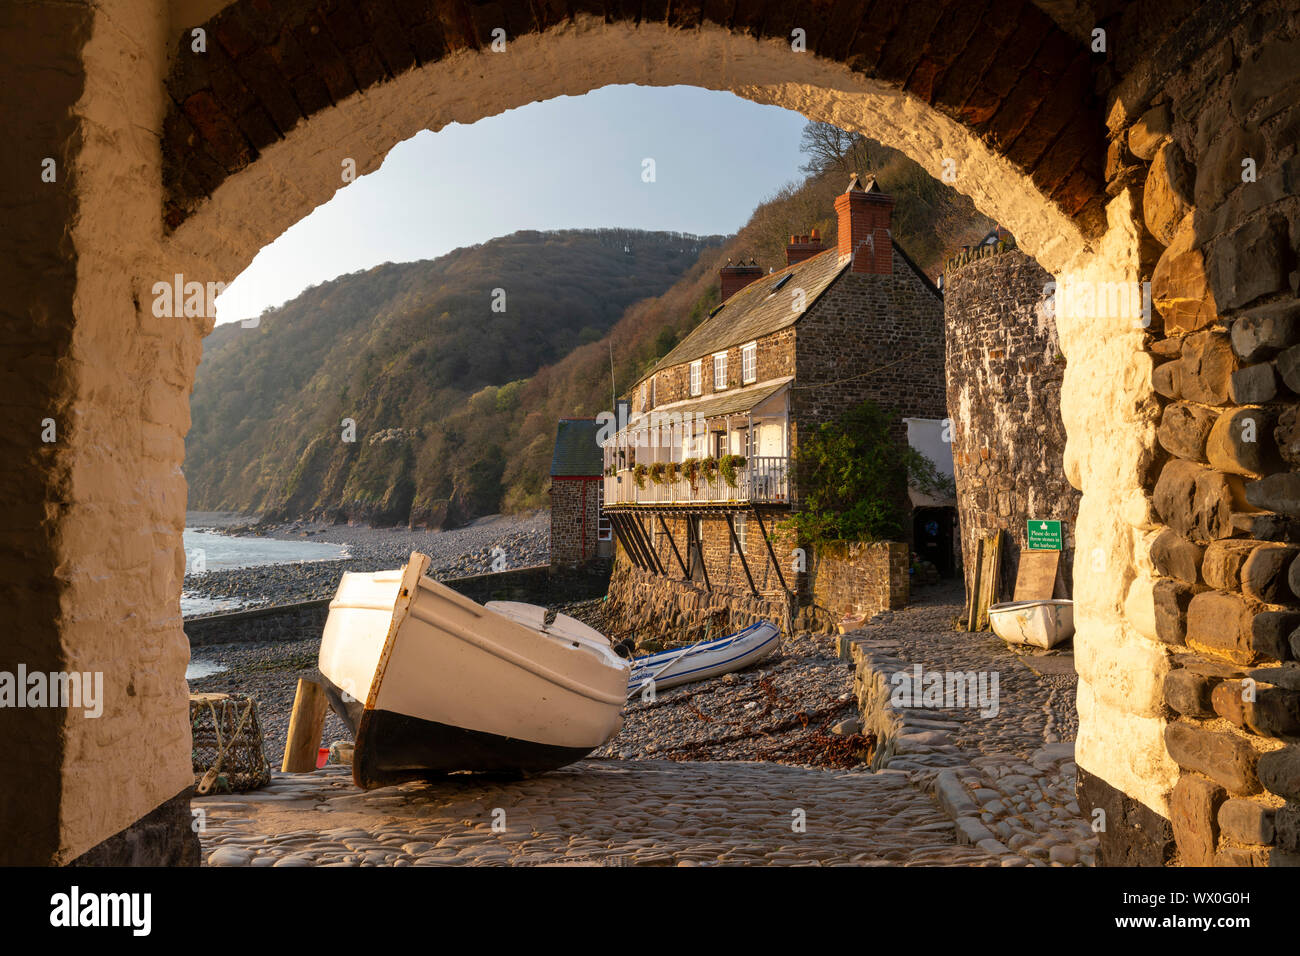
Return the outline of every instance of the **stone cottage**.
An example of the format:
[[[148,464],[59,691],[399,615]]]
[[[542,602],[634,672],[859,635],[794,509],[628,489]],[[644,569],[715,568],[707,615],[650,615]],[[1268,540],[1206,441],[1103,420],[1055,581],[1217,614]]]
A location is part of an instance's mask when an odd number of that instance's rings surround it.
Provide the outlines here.
[[[597,441],[597,423],[595,419],[569,419],[559,420],[550,473],[551,522],[550,545],[550,561],[553,566],[580,564],[597,557],[607,557],[613,552],[612,531],[603,510],[602,453]]]
[[[743,607],[757,616],[786,616],[803,570],[790,540],[770,540],[775,527],[798,501],[798,489],[792,486],[790,463],[801,430],[833,420],[868,398],[895,415],[898,441],[907,441],[907,419],[941,419],[946,416],[942,294],[890,236],[893,201],[874,180],[854,177],[835,203],[838,225],[837,241],[826,247],[818,234],[791,237],[785,268],[766,273],[752,260],[723,267],[720,277],[721,302],[705,320],[631,389],[616,432],[604,445],[604,498],[621,548],[611,598],[672,619],[698,617],[712,607],[726,607],[734,624],[746,623]],[[893,574],[907,574],[907,547],[898,545]],[[891,606],[887,567],[880,600],[869,611]]]

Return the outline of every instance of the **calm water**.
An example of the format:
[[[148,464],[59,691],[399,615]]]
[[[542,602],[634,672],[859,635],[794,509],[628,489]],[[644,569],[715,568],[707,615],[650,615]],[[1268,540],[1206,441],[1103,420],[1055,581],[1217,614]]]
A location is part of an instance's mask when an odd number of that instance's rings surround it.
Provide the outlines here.
[[[267,538],[230,536],[186,528],[183,535],[187,575],[200,573],[198,569],[213,571],[309,561],[335,560],[348,557],[347,546],[316,542],[279,540]],[[202,597],[185,590],[181,599],[182,616],[236,609],[241,605],[237,600]]]
[[[195,574],[200,566],[211,571],[289,563],[340,559],[348,556],[347,548],[341,545],[302,541],[287,541],[264,538],[230,536],[186,528],[183,538],[186,555],[186,574]],[[237,609],[241,604],[237,600],[202,597],[184,590],[181,600],[182,616]],[[226,670],[225,666],[212,661],[201,660],[190,662],[185,679],[190,680]]]
[[[291,541],[257,537],[239,537],[189,529],[185,529],[183,537],[187,560],[186,573],[195,573],[200,563],[200,553],[208,571],[307,561],[333,560],[348,557],[347,546],[307,541]]]

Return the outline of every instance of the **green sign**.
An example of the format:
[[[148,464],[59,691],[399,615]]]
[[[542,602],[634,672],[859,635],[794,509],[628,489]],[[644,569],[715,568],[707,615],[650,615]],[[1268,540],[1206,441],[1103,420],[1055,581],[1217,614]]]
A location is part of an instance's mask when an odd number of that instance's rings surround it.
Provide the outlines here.
[[[1028,548],[1032,550],[1062,550],[1062,522],[1053,520],[1031,520],[1027,521],[1027,532]]]

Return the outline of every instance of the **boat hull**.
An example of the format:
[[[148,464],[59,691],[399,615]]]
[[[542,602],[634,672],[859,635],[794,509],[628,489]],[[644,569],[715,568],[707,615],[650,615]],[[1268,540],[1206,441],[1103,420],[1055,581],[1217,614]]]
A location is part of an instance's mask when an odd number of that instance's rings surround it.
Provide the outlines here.
[[[423,575],[427,559],[415,554],[401,577],[385,622],[383,601],[391,580],[350,580],[369,576],[345,576],[332,607],[321,648],[320,671],[330,702],[354,731],[353,780],[366,789],[407,779],[438,777],[451,773],[528,774],[543,772],[576,761],[604,743],[620,730],[628,668],[612,651],[542,633],[493,612]]]
[[[628,684],[628,695],[642,691],[651,679],[657,691],[743,669],[759,662],[780,648],[781,630],[770,622],[758,622],[734,634],[693,646],[687,655],[680,648],[635,658]]]
[[[1073,602],[1067,599],[1052,599],[994,604],[988,610],[990,626],[994,633],[1009,644],[1020,644],[1046,649],[1051,649],[1074,635]]]

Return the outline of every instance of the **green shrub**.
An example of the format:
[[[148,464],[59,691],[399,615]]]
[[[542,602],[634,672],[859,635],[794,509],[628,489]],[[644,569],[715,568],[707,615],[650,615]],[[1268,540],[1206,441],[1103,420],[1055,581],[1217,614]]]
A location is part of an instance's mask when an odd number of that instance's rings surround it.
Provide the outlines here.
[[[801,508],[779,527],[796,531],[802,540],[814,545],[835,541],[880,541],[900,538],[906,513],[905,502],[909,482],[923,492],[938,495],[953,495],[951,479],[937,472],[934,464],[890,431],[895,418],[868,400],[847,412],[838,420],[801,433],[792,464]]]

